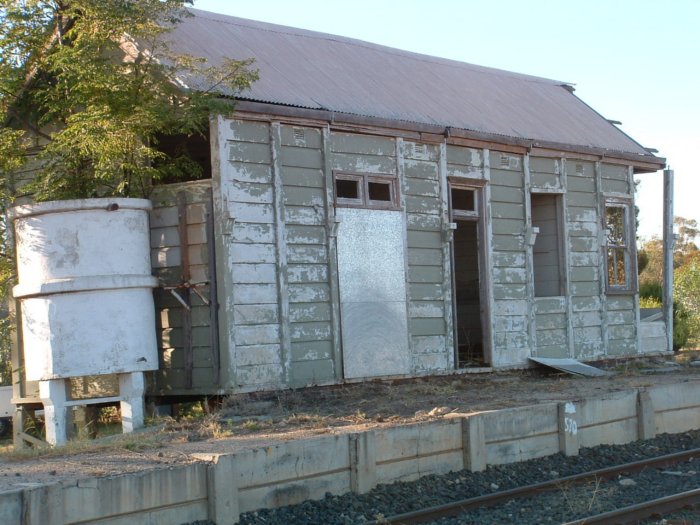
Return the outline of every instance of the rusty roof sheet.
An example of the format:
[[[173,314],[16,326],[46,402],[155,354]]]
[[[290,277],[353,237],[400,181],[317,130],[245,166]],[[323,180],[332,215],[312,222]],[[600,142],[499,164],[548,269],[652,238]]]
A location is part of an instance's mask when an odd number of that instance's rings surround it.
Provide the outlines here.
[[[186,17],[171,35],[174,50],[205,58],[212,64],[220,64],[224,57],[237,59],[254,58],[261,77],[249,89],[238,95],[239,99],[449,127],[522,139],[586,147],[633,154],[655,159],[651,154],[573,94],[569,84],[400,50],[353,39],[191,9],[192,17]],[[204,86],[197,78],[185,78],[185,82],[195,88]]]

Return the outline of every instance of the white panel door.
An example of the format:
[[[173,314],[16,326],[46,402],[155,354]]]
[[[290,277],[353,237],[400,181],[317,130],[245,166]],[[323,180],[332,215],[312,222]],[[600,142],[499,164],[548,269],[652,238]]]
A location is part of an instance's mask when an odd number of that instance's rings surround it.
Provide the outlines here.
[[[338,231],[337,244],[344,376],[348,378],[357,378],[408,374],[410,370],[410,359],[407,326],[406,285],[402,212],[394,211],[347,208],[335,210],[340,223]]]

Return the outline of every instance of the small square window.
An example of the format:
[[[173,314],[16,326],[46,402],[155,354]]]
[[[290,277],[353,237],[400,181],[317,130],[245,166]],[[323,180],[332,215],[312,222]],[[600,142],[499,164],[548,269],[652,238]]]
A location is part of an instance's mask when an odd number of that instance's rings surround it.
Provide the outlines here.
[[[334,173],[335,205],[387,209],[397,209],[397,194],[396,177],[377,175],[350,173]]]
[[[353,199],[360,199],[360,185],[358,180],[336,179],[336,198]]]
[[[375,201],[392,202],[392,186],[391,182],[368,181],[368,197],[370,201]]]
[[[466,211],[475,212],[475,191],[472,189],[466,189],[452,188],[451,190],[452,210]]]

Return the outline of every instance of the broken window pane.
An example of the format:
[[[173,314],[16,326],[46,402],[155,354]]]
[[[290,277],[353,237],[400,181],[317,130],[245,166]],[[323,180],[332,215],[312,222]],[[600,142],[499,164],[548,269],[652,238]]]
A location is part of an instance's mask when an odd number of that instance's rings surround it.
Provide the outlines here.
[[[626,228],[625,221],[626,211],[624,207],[608,206],[606,210],[606,225],[608,237],[608,244],[611,245],[622,246],[626,245]]]
[[[360,199],[359,186],[359,180],[354,180],[342,179],[338,178],[336,181],[336,198],[355,199]]]
[[[368,192],[369,200],[376,201],[383,201],[390,202],[392,201],[391,188],[391,183],[385,182],[368,181]]]
[[[475,211],[475,191],[470,189],[464,189],[452,188],[451,190],[452,210]]]

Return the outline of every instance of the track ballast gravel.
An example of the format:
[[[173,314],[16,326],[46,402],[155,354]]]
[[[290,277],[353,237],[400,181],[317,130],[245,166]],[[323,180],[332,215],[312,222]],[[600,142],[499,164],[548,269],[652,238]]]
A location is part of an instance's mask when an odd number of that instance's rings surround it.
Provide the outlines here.
[[[441,475],[429,475],[412,482],[398,482],[387,485],[380,485],[367,494],[359,495],[350,493],[339,496],[328,495],[323,499],[275,509],[267,509],[241,514],[239,525],[294,525],[298,524],[331,525],[360,524],[380,518],[504,490],[643,459],[700,447],[700,430],[677,434],[664,434],[650,440],[638,441],[624,445],[603,445],[592,448],[582,448],[578,456],[566,457],[560,454],[513,464],[490,466],[484,471],[475,473],[463,470]],[[562,505],[561,500],[545,500],[540,508],[533,503],[515,502],[512,507],[502,506],[455,520],[439,523],[558,523],[586,515],[569,512],[564,519],[560,507],[587,508],[591,501],[599,513],[603,495],[617,493],[627,502],[632,494],[636,500],[660,497],[660,483],[672,490],[681,484],[694,484],[690,489],[700,486],[700,474],[691,474],[683,476],[657,474],[653,479],[640,478],[634,485],[613,485],[604,489],[599,486],[597,495],[593,498],[595,487],[584,489],[585,493],[570,492],[570,502]],[[696,464],[686,468],[700,471],[700,457]]]

